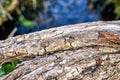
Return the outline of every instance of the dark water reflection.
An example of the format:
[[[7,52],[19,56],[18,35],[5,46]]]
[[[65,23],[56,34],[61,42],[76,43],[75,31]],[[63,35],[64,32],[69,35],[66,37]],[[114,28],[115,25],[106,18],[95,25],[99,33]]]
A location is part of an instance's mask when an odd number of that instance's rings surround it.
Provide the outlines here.
[[[22,34],[36,31],[40,31],[41,30],[50,28],[64,25],[73,24],[84,22],[89,22],[96,21],[100,20],[101,16],[100,12],[96,10],[95,12],[95,10],[93,11],[89,8],[88,1],[89,0],[45,0],[43,4],[44,4],[44,13],[41,13],[40,11],[39,16],[41,20],[41,22],[39,23],[35,21],[35,26],[32,30],[31,28],[30,30],[22,26],[18,29],[18,34]]]
[[[44,15],[40,14],[40,17],[45,18],[46,18],[46,23],[48,23],[53,20],[53,26],[58,26],[62,25],[73,24],[83,22],[87,22],[100,20],[100,12],[96,11],[91,11],[88,5],[88,0],[55,0],[53,4],[52,1],[48,1],[50,0],[46,1],[43,3],[47,5],[45,5],[45,10],[46,14]],[[47,14],[48,13],[51,15],[47,16]]]

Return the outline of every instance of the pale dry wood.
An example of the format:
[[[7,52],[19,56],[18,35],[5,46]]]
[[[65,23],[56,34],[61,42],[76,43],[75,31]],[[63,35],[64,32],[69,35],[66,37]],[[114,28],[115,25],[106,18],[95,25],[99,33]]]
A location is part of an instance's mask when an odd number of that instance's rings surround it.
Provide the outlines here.
[[[120,80],[120,50],[120,37],[119,39],[120,33],[120,21],[111,21],[107,22],[100,22],[86,23],[71,25],[63,26],[58,28],[54,28],[33,33],[22,35],[4,40],[0,42],[0,61],[1,65],[2,63],[18,59],[23,61],[20,65],[18,65],[17,69],[7,75],[0,77],[0,80]]]

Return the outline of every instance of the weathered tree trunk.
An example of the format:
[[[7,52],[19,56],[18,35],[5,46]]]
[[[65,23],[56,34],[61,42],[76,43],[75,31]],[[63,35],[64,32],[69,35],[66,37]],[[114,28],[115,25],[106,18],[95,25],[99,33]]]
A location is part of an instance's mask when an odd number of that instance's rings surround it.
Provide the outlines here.
[[[54,28],[24,35],[19,36],[0,41],[0,62],[2,65],[2,63],[18,59],[22,61],[22,63],[17,66],[17,69],[7,75],[0,77],[0,80],[120,80],[120,21],[111,21],[109,22],[101,22],[85,23],[73,25],[65,26],[57,28]]]

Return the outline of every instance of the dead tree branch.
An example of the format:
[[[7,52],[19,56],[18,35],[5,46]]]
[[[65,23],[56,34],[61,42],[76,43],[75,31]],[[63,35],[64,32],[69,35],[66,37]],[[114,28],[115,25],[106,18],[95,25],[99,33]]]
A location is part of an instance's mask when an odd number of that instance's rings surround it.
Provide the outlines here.
[[[7,75],[0,77],[0,80],[89,80],[87,79],[94,80],[120,80],[120,21],[110,21],[106,22],[101,22],[85,23],[72,25],[64,26],[58,28],[54,28],[33,33],[22,35],[15,37],[10,38],[2,41],[0,41],[0,62],[1,64],[5,62],[12,61],[18,59],[22,61],[22,63],[17,66],[17,69]]]

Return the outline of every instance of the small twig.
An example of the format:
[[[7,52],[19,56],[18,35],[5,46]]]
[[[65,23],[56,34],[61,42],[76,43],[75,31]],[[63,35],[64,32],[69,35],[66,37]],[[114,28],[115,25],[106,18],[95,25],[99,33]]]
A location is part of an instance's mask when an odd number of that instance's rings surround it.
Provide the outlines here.
[[[2,12],[2,16],[5,17],[7,17],[11,20],[14,18],[5,10],[1,4],[0,3],[0,8]]]
[[[33,9],[36,9],[37,5],[37,1],[36,0],[32,0],[33,2]]]
[[[9,37],[13,37],[16,31],[17,31],[17,27],[15,27],[11,32],[8,37],[9,39]]]

